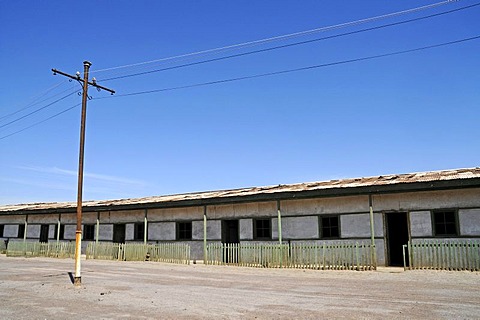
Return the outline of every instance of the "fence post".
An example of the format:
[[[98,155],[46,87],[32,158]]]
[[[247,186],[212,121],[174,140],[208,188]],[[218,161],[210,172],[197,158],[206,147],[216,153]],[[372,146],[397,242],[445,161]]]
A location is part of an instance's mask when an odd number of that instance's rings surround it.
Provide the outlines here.
[[[277,212],[278,218],[277,216],[278,224],[278,235],[279,243],[281,246],[282,242],[282,228],[281,217],[281,213],[280,200],[277,200]]]
[[[97,213],[96,226],[95,244],[94,253],[94,259],[96,258],[96,254],[98,245],[99,235],[99,214],[101,213]]]
[[[144,244],[147,244],[148,236],[148,222],[147,213],[147,209],[145,209],[144,224]]]
[[[370,216],[370,220],[371,240],[371,249],[372,261],[373,269],[376,270],[377,268],[376,248],[375,247],[374,228],[374,223],[373,204],[372,196],[373,195],[369,194],[369,202]]]
[[[204,210],[203,225],[203,241],[204,259],[204,264],[207,264],[208,257],[207,256],[207,206],[204,206]]]

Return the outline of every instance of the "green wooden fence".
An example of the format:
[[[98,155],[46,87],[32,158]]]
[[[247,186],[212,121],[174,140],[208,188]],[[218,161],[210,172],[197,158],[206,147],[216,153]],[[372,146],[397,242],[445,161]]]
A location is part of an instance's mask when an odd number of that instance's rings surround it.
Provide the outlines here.
[[[372,270],[376,269],[376,263],[372,258],[372,247],[370,244],[362,243],[298,244],[227,244],[216,243],[207,245],[207,259],[206,264],[213,265],[230,265],[254,267],[283,268],[318,269],[325,270],[329,269],[336,270]]]
[[[73,258],[75,254],[75,243],[71,242],[56,242],[46,243],[22,241],[10,241],[8,244],[7,253],[7,257],[42,257],[65,258]]]
[[[5,240],[1,240],[0,238],[0,254],[5,254],[7,250],[7,242],[6,244]]]
[[[412,270],[417,269],[454,270],[461,270],[480,271],[480,242],[477,240],[426,240],[422,241],[409,242],[404,247],[404,268]],[[407,255],[408,257],[408,267],[407,264]]]
[[[186,244],[169,243],[155,244],[131,243],[122,244],[116,243],[97,243],[92,242],[87,245],[86,255],[87,259],[100,259],[107,260],[130,261],[152,261],[173,263],[182,264],[190,264],[190,246]]]

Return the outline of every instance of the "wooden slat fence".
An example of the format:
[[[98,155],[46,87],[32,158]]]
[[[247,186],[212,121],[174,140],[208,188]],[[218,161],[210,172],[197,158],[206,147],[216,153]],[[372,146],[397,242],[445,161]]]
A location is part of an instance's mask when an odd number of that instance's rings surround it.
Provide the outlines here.
[[[363,243],[303,244],[230,244],[214,243],[207,245],[207,259],[206,264],[215,265],[229,265],[255,267],[282,268],[318,269],[325,270],[330,269],[337,270],[372,270],[376,269],[376,264],[372,259],[372,245]]]
[[[164,262],[182,264],[190,264],[190,246],[186,244],[169,243],[155,244],[131,243],[122,244],[114,243],[97,243],[92,242],[87,245],[86,255],[87,259],[100,259],[107,260],[130,261],[149,261]]]
[[[0,238],[0,254],[5,254],[7,250],[7,242],[5,240],[1,240]]]
[[[404,249],[404,255],[408,255],[409,265],[405,262],[404,269],[424,269],[447,270],[461,270],[480,271],[480,242],[477,240],[427,240],[423,241],[408,242]],[[406,261],[405,256],[404,261]]]
[[[75,243],[71,242],[56,242],[46,243],[22,241],[9,241],[7,249],[7,257],[41,257],[64,258],[73,258],[75,254]]]

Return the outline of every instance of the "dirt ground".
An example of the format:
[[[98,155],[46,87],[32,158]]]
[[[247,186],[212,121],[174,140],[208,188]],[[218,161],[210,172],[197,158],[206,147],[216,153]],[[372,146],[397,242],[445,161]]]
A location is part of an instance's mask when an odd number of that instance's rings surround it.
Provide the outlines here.
[[[378,271],[329,271],[278,269],[263,269],[238,267],[194,265],[179,265],[151,262],[121,262],[90,260],[82,261],[82,287],[74,287],[70,281],[69,272],[73,271],[74,263],[72,259],[24,258],[10,258],[0,255],[0,319],[211,319],[326,319],[480,319],[480,272],[416,271],[383,268]]]

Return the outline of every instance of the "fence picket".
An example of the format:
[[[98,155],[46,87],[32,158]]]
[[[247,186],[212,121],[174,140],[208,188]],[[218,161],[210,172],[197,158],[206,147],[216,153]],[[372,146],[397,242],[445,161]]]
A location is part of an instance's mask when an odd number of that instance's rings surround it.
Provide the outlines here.
[[[222,244],[216,243],[208,244],[205,264],[210,265],[231,265],[257,267],[282,268],[295,268],[331,270],[375,270],[375,264],[371,257],[371,252],[372,248],[370,244],[355,242],[357,243],[307,244]]]
[[[480,247],[478,241],[470,240],[443,240],[445,241],[435,240],[431,241],[423,240],[425,241],[413,243],[409,240],[408,244],[410,261],[409,259],[409,269],[427,269],[444,270],[459,271],[463,270],[480,271]]]

